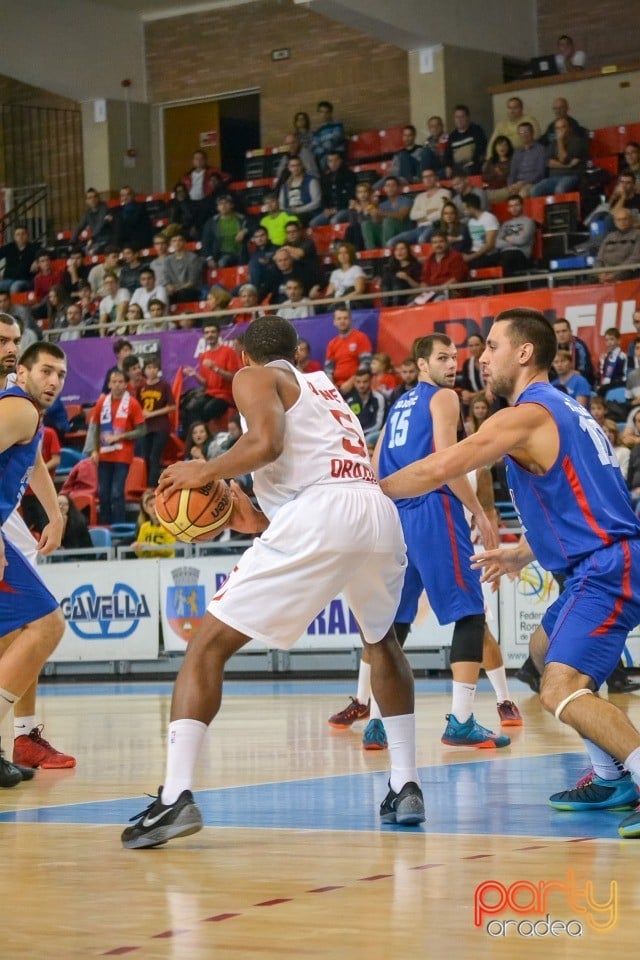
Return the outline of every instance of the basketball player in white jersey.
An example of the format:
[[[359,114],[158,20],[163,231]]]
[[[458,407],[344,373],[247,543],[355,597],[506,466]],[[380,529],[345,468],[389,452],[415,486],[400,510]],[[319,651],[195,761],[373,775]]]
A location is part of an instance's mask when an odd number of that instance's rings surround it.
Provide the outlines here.
[[[405,548],[396,507],[382,495],[370,464],[362,430],[337,389],[322,372],[304,376],[294,368],[297,336],[294,326],[279,316],[255,319],[244,336],[245,367],[233,379],[234,400],[246,423],[246,431],[230,450],[213,461],[176,462],[161,475],[159,489],[165,494],[253,472],[255,492],[263,512],[257,511],[235,486],[236,505],[231,524],[236,530],[260,534],[211,601],[201,625],[188,647],[173,694],[165,781],[154,801],[121,836],[125,848],[151,847],[202,829],[202,819],[191,792],[198,754],[208,726],[219,710],[225,662],[253,637],[286,650],[292,646],[319,612],[339,593],[343,592],[358,622],[371,659],[372,687],[385,719],[391,758],[389,792],[380,809],[381,821],[408,825],[424,821],[424,805],[416,766],[413,676],[392,628],[406,566]]]
[[[37,723],[36,708],[37,680],[14,706],[14,764],[21,773],[22,781],[33,778],[33,768],[54,769],[74,767],[76,763],[75,758],[58,751],[41,736],[42,726]],[[16,371],[21,339],[21,330],[17,321],[9,314],[0,313],[0,392],[16,383]],[[20,550],[27,560],[35,567],[37,563],[38,546],[17,509],[7,519],[2,527],[5,537]]]

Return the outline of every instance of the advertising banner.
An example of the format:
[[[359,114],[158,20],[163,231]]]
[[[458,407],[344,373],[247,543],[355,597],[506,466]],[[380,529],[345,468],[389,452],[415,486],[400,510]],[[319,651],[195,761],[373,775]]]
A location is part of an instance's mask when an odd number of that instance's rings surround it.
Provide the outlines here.
[[[528,657],[529,643],[531,635],[540,623],[545,612],[558,596],[559,592],[557,583],[551,574],[543,569],[536,561],[525,567],[513,582],[506,577],[502,578],[500,590],[500,644],[506,669],[520,667]]]
[[[60,602],[66,623],[63,639],[49,660],[56,662],[157,659],[159,651],[159,628],[158,577],[157,560],[136,561],[112,561],[54,564],[39,566],[39,572],[48,587]]]

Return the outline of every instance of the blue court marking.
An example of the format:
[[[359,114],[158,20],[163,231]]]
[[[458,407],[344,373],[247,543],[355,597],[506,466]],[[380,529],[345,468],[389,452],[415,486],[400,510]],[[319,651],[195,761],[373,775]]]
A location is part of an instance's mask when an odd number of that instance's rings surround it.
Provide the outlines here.
[[[547,804],[548,794],[574,785],[585,765],[585,755],[567,753],[539,757],[493,758],[487,761],[454,763],[423,767],[420,772],[428,819],[426,826],[413,828],[381,827],[377,809],[387,790],[386,773],[358,774],[197,791],[196,797],[206,827],[356,831],[399,830],[424,833],[561,838],[593,837],[618,839],[617,826],[626,814],[619,811],[592,811],[576,813],[558,813]],[[120,800],[74,804],[0,813],[0,823],[54,823],[104,825],[122,825],[149,805],[149,798],[139,797]]]
[[[353,680],[264,680],[248,681],[225,679],[225,696],[262,696],[308,694],[319,694],[352,696],[356,693],[357,679],[355,675]],[[171,695],[174,681],[136,681],[130,682],[60,683],[43,683],[38,688],[38,696],[51,697],[71,696],[146,695]],[[416,693],[450,694],[452,689],[452,679],[415,679]],[[491,692],[492,687],[485,677],[478,682],[478,693]],[[518,681],[510,680],[510,686],[513,690],[530,692],[528,687]]]

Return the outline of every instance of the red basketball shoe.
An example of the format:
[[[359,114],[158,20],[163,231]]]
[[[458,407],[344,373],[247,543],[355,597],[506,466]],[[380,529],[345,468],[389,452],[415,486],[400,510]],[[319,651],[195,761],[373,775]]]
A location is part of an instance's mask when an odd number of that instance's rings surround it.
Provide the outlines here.
[[[76,767],[76,759],[70,755],[66,755],[52,747],[50,743],[41,736],[44,724],[40,724],[27,735],[22,735],[14,739],[13,762],[22,766],[34,768],[40,767],[44,769],[64,769]]]
[[[330,717],[328,721],[329,725],[337,729],[344,729],[351,726],[356,721],[369,718],[370,712],[370,708],[369,704],[362,704],[355,698],[351,697],[349,705],[341,711]]]

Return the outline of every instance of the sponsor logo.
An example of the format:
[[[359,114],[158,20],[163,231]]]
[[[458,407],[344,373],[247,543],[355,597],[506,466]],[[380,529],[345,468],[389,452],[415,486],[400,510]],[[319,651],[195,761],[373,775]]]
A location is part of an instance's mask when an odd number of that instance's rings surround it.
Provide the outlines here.
[[[86,640],[125,639],[133,633],[141,620],[151,616],[145,593],[139,595],[132,587],[123,583],[115,583],[111,593],[97,594],[94,586],[90,584],[81,585],[61,601],[61,609],[72,631],[79,637]]]
[[[187,643],[199,625],[206,611],[206,603],[205,586],[198,583],[200,572],[197,567],[178,567],[170,572],[175,585],[168,587],[166,592],[165,607],[167,619],[174,632]]]

